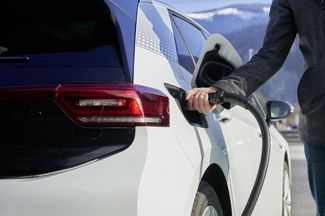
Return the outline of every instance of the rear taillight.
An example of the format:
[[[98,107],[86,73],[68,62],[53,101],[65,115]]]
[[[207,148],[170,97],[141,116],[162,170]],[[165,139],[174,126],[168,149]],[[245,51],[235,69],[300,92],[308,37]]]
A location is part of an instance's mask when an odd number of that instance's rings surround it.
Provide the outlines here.
[[[96,126],[100,127],[119,126],[169,126],[169,102],[168,97],[158,90],[151,88],[138,85],[126,84],[113,85],[99,84],[89,84],[74,85],[69,84],[53,87],[15,87],[0,89],[0,98],[9,98],[13,99],[30,97],[33,98],[52,97],[61,108],[73,121],[82,126]]]
[[[169,126],[169,99],[159,91],[154,89],[142,86],[126,84],[118,85],[102,85],[62,85],[57,92],[56,101],[63,110],[77,123],[84,126],[165,126]]]

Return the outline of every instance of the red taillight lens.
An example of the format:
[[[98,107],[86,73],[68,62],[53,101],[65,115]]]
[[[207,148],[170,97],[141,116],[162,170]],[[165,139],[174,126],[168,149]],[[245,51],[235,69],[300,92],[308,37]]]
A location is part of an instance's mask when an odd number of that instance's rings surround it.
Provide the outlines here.
[[[89,84],[74,85],[69,84],[65,85],[42,87],[37,86],[29,87],[15,87],[0,89],[0,98],[35,98],[52,97],[56,102],[69,117],[78,124],[82,126],[96,126],[100,127],[117,126],[169,126],[169,102],[168,97],[158,90],[151,88],[138,85],[126,84],[113,85],[99,84]]]
[[[113,85],[95,84],[97,85],[63,85],[57,90],[56,101],[61,108],[79,125],[88,126],[169,126],[169,100],[164,94],[157,90],[143,86],[127,84]]]

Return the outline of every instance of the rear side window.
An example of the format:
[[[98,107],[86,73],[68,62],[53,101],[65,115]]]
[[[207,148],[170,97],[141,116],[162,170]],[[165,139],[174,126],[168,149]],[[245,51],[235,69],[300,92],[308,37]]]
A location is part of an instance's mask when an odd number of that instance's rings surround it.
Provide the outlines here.
[[[69,83],[112,82],[124,82],[125,76],[122,67],[119,42],[115,25],[112,20],[112,16],[105,1],[93,0],[77,0],[38,1],[34,0],[28,1],[17,0],[19,1],[7,1],[0,3],[0,72],[6,76],[0,81],[0,85],[32,84]],[[26,59],[13,61],[14,58],[28,57],[28,62]],[[21,68],[27,68],[23,72]],[[29,73],[27,78],[25,73]]]
[[[201,30],[196,27],[190,23],[176,16],[173,16],[173,18],[180,31],[189,47],[194,58],[195,62],[197,62],[200,56],[200,54],[204,46],[206,39],[204,35],[202,34]]]
[[[189,72],[192,73],[194,72],[195,67],[194,63],[193,58],[190,53],[179,31],[175,25],[176,24],[172,23],[173,25],[175,40],[176,45],[177,49],[178,57],[178,61],[181,66]]]

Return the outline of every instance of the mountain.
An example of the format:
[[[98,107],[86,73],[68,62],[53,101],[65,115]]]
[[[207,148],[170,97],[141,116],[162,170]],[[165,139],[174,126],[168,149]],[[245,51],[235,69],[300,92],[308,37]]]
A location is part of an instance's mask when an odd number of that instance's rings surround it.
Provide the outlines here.
[[[249,53],[256,53],[262,44],[266,28],[269,18],[268,14],[270,9],[270,5],[264,4],[238,4],[206,11],[203,11],[186,14],[195,20],[207,29],[211,33],[221,33],[232,43],[245,62],[247,62],[249,58]],[[285,63],[280,71],[257,91],[269,100],[284,100],[294,104],[298,104],[296,93],[297,86],[301,76],[302,76],[303,64],[303,60],[299,50],[299,42],[296,40]]]
[[[228,33],[241,30],[251,26],[254,26],[258,25],[263,26],[268,20],[268,13],[270,9],[270,6],[265,4],[243,4],[241,5],[232,5],[225,7],[213,10],[191,13],[186,14],[190,17],[194,19],[204,26],[210,32]]]

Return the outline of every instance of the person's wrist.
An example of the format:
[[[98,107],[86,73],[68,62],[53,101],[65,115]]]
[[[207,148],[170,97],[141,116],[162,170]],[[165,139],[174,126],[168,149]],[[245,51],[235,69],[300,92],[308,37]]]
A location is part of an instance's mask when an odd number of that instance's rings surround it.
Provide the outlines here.
[[[209,88],[209,92],[215,92],[220,91],[220,89],[216,87],[212,86],[210,87]]]

